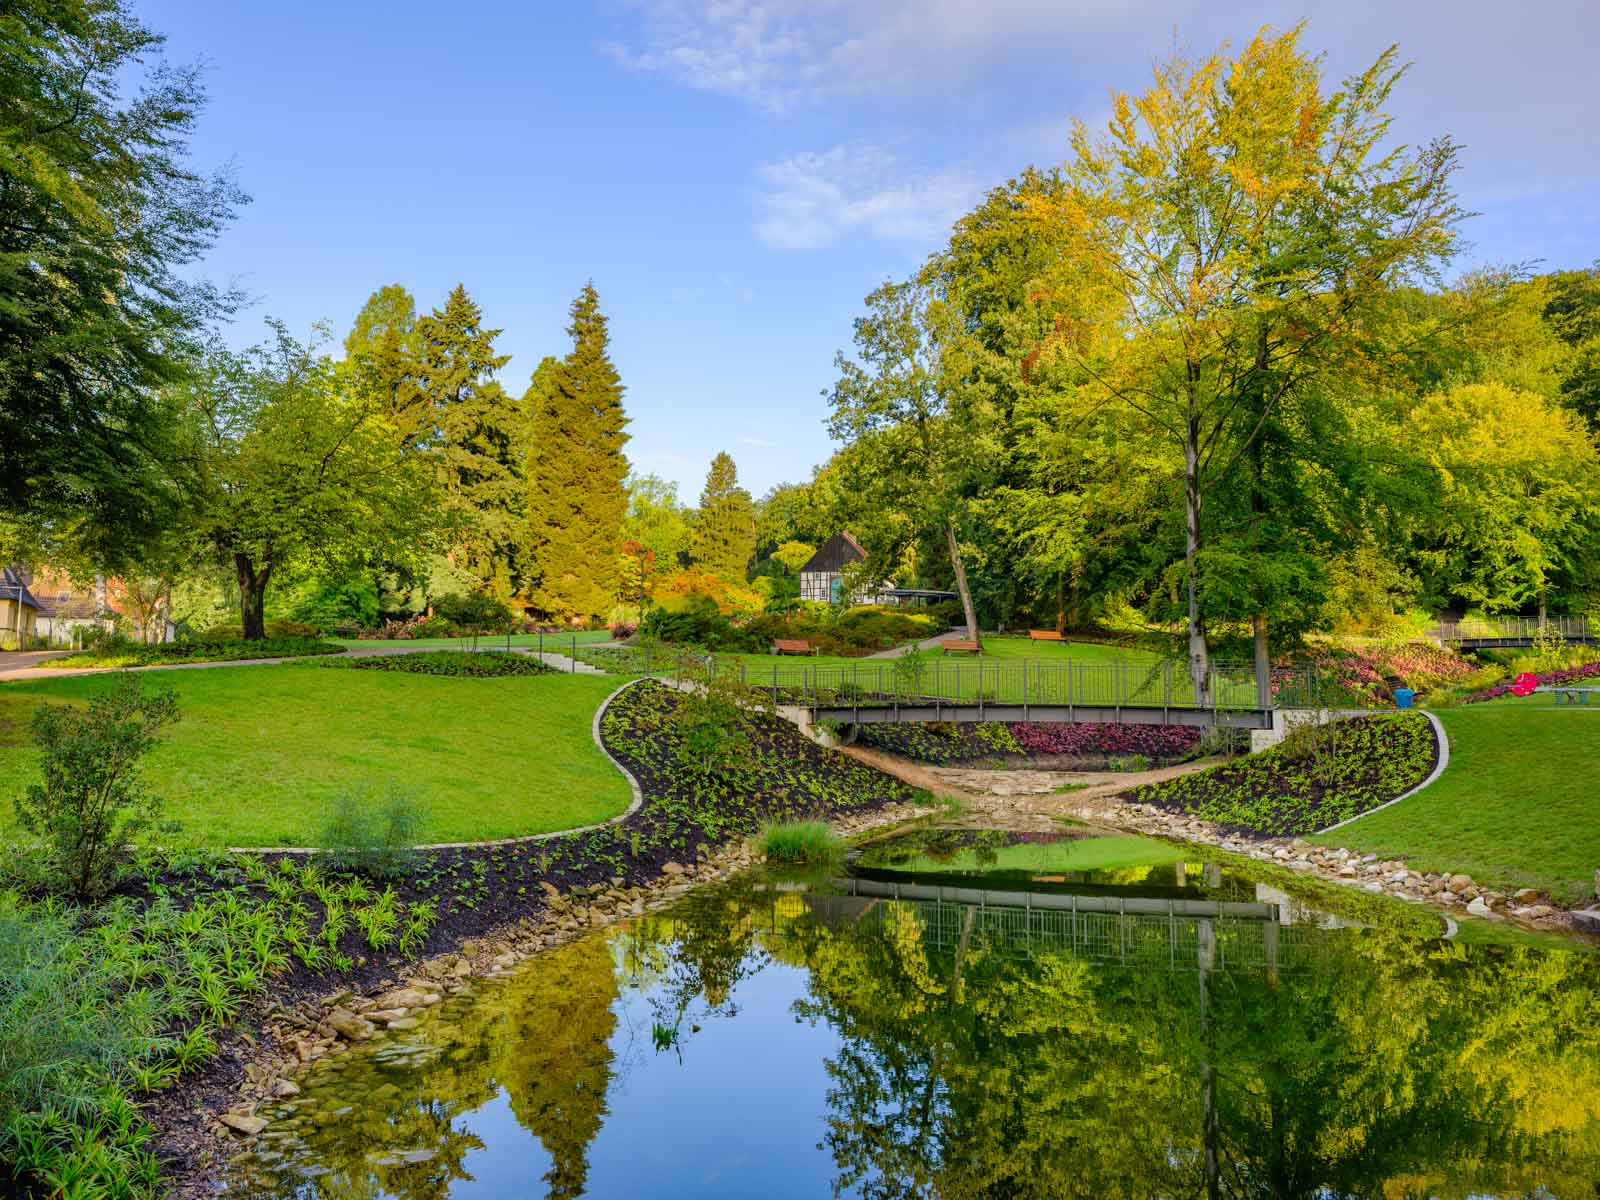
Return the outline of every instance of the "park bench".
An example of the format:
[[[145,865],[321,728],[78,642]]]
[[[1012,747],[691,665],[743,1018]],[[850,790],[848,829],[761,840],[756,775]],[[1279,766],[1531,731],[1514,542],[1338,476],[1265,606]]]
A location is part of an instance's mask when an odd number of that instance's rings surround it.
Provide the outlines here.
[[[779,655],[787,653],[798,654],[815,654],[815,650],[807,640],[801,639],[775,639],[772,646],[772,654]]]
[[[1535,692],[1554,693],[1558,705],[1564,703],[1588,705],[1590,694],[1600,694],[1600,686],[1567,686],[1552,685],[1536,687]]]
[[[980,652],[980,646],[976,640],[964,639],[946,639],[939,644],[946,651],[964,652],[976,654]]]
[[[1063,635],[1053,630],[1029,629],[1029,636],[1031,640],[1045,642],[1060,642],[1064,640]]]

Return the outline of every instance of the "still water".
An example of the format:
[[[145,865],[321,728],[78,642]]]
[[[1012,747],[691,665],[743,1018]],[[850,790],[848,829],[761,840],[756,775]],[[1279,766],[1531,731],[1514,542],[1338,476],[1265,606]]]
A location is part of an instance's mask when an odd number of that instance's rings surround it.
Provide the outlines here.
[[[963,832],[871,847],[847,876],[807,883],[756,876],[542,955],[511,977],[437,1005],[423,1025],[318,1064],[229,1176],[227,1195],[289,1197],[947,1197],[1586,1197],[1600,1192],[1600,960],[1588,953],[1443,941],[1416,909],[1391,923],[1370,906],[1340,919],[1275,889],[1134,838],[1105,846],[1081,835],[1029,840]]]

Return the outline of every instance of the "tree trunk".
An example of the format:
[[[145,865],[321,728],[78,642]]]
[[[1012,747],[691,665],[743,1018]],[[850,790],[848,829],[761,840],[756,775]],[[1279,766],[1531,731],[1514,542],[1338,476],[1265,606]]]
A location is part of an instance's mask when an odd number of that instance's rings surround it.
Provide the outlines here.
[[[247,640],[258,640],[265,637],[264,618],[264,598],[271,570],[271,561],[257,569],[250,557],[241,552],[234,555],[240,594],[243,637]]]
[[[1270,663],[1268,628],[1268,619],[1264,610],[1254,614],[1253,625],[1255,678],[1257,699],[1257,707],[1264,710],[1272,707]]]
[[[1066,624],[1066,573],[1062,572],[1058,577],[1056,615],[1054,628],[1057,635],[1064,635]]]
[[[1190,667],[1197,703],[1204,705],[1209,703],[1209,658],[1203,619],[1200,610],[1197,580],[1198,570],[1198,555],[1202,547],[1202,505],[1199,478],[1199,425],[1197,412],[1191,403],[1185,437],[1186,571],[1187,579],[1188,635]]]
[[[981,647],[981,637],[973,601],[962,557],[959,549],[954,521],[949,519],[946,524],[947,545],[967,626],[967,636]]]

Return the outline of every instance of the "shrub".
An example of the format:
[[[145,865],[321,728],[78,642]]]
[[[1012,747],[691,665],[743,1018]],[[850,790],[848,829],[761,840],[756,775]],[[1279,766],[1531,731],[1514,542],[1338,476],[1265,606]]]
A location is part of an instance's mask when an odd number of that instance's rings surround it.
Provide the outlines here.
[[[759,845],[763,854],[769,861],[798,864],[824,864],[838,861],[844,855],[845,843],[825,822],[813,820],[784,822],[768,825],[762,832]]]
[[[321,636],[321,629],[314,625],[292,620],[272,620],[264,623],[264,630],[267,639],[294,638],[317,638]],[[214,625],[207,628],[199,637],[199,641],[212,642],[244,641],[243,624],[233,623]]]
[[[373,802],[367,795],[357,792],[343,792],[335,799],[322,833],[321,842],[334,869],[354,871],[378,879],[393,879],[405,874],[414,864],[416,843],[426,822],[426,811],[417,801],[401,791],[391,790],[381,802]]]
[[[51,668],[141,666],[176,662],[231,661],[259,658],[290,657],[341,653],[343,648],[337,644],[316,638],[296,637],[277,637],[253,641],[234,640],[178,642],[144,645],[128,643],[119,647],[77,653],[46,661],[44,665]]]
[[[483,592],[474,592],[466,595],[448,595],[437,598],[434,603],[434,616],[462,629],[504,630],[512,624],[512,614],[505,604],[493,596]]]
[[[15,802],[20,825],[43,839],[46,866],[56,885],[82,898],[95,899],[109,892],[122,878],[128,851],[156,822],[162,801],[143,787],[138,772],[139,761],[156,745],[158,730],[178,719],[176,694],[170,691],[143,692],[138,677],[124,676],[115,686],[92,697],[86,710],[54,705],[41,706],[33,716],[33,733],[40,747],[43,782],[29,787]]]
[[[631,621],[619,620],[610,625],[609,630],[613,640],[623,641],[633,637],[637,631],[638,627],[637,623]]]

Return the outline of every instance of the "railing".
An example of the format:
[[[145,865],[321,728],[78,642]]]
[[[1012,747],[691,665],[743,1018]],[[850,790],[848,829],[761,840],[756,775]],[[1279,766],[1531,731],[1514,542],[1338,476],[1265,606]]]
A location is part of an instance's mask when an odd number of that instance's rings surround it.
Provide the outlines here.
[[[609,648],[586,653],[581,645],[575,652],[580,658],[626,673],[680,678],[704,671],[709,660],[747,686],[768,693],[776,703],[809,708],[925,706],[931,705],[1060,707],[1250,711],[1278,708],[1352,707],[1352,698],[1336,694],[1332,681],[1310,666],[1272,668],[1266,703],[1262,703],[1253,665],[1214,663],[1202,687],[1197,688],[1185,659],[1158,659],[1104,663],[1039,660],[931,659],[861,660],[850,663],[814,663],[801,658],[780,662],[750,662],[739,656],[717,656],[639,647]]]
[[[1501,640],[1510,641],[1531,641],[1541,637],[1559,636],[1562,641],[1586,641],[1593,636],[1589,621],[1583,617],[1507,617],[1463,620],[1459,622],[1441,622],[1430,631],[1430,635],[1442,642]]]

